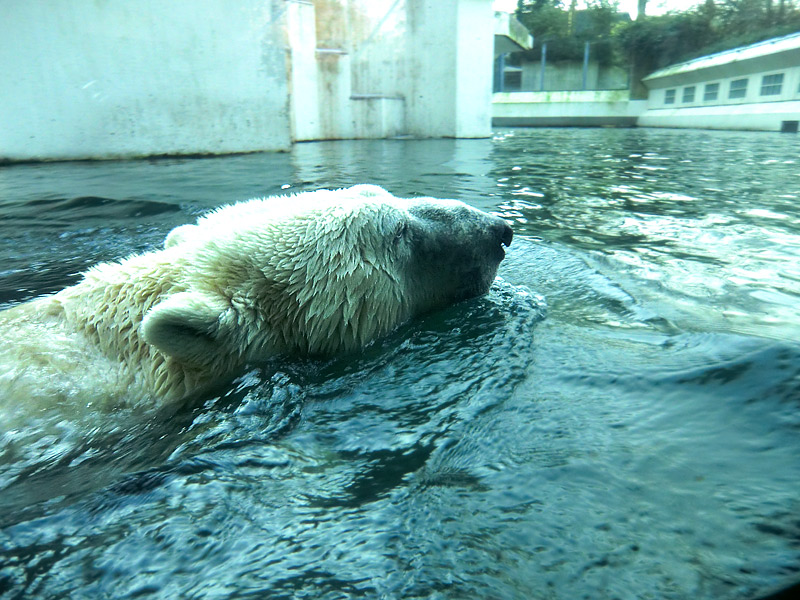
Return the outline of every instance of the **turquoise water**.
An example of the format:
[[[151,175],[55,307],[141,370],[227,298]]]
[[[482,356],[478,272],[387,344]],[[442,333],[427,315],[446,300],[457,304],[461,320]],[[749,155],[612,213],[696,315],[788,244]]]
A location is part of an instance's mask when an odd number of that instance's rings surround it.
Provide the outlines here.
[[[509,219],[517,233],[491,293],[409,324],[355,356],[254,366],[220,393],[167,420],[153,413],[93,431],[72,430],[32,451],[8,436],[0,437],[0,598],[10,598],[542,598],[752,598],[800,581],[800,142],[796,135],[687,131],[543,129],[498,131],[492,140],[370,141],[299,144],[289,153],[201,159],[26,165],[0,167],[0,308],[67,286],[89,265],[158,246],[168,230],[219,204],[257,196],[365,182],[381,184],[397,195],[454,197]]]

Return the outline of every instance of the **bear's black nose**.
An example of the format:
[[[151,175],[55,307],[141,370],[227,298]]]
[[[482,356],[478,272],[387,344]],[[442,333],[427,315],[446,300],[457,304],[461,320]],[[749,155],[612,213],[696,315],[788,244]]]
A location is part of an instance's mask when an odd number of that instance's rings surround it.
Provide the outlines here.
[[[500,236],[501,243],[507,247],[511,245],[513,237],[513,230],[508,224],[503,221],[501,229],[502,230]]]
[[[498,217],[492,217],[492,221],[490,226],[490,230],[493,241],[499,242],[500,245],[507,247],[511,245],[513,237],[513,231],[506,221]]]

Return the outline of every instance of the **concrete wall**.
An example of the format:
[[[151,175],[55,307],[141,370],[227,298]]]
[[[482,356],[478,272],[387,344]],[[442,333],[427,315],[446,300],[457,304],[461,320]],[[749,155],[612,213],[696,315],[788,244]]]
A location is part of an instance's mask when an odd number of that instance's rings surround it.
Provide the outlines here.
[[[320,77],[316,53],[317,46],[315,9],[311,2],[300,0],[291,0],[286,3],[286,29],[289,71],[290,101],[290,124],[292,141],[303,141],[321,139],[321,130],[318,84]]]
[[[280,0],[169,0],[103,0],[51,0],[47,1],[5,0],[0,3],[0,145],[0,159],[22,160],[131,157],[158,154],[220,153],[285,149],[290,145],[285,45],[281,18],[285,4]]]
[[[636,125],[637,118],[645,109],[645,101],[631,101],[627,90],[607,91],[518,92],[494,94],[492,123],[497,126],[612,126],[631,127]]]
[[[644,127],[686,128],[765,131],[781,131],[785,122],[795,122],[795,131],[800,117],[800,101],[793,101],[718,107],[695,107],[683,109],[649,109],[639,117],[637,124]]]
[[[527,28],[513,15],[507,12],[501,11],[495,11],[494,16],[495,22],[494,33],[495,37],[493,54],[495,59],[502,54],[506,54],[521,50],[530,50],[533,46],[534,39]]]
[[[406,92],[406,50],[405,45],[407,22],[407,8],[404,0],[350,0],[349,15],[350,37],[350,51],[352,55],[352,94],[359,96],[372,96],[381,95],[395,98],[403,96]]]
[[[0,0],[0,160],[48,160],[242,152],[287,149],[293,141],[397,136],[432,137],[489,137],[495,13],[489,0],[63,0]]]
[[[454,137],[465,138],[474,138],[489,137],[491,133],[491,116],[493,65],[494,28],[485,26],[494,20],[493,2],[482,0],[457,0],[456,40],[456,87],[454,91],[454,99],[456,107],[456,125]]]
[[[541,87],[541,61],[525,62],[521,65],[522,70],[520,91],[574,91],[583,90],[583,64],[579,62],[566,61],[552,62],[546,62],[545,67],[544,88]],[[615,66],[601,66],[595,61],[589,61],[587,71],[586,90],[607,90],[628,89],[628,74],[626,70]]]
[[[415,137],[488,137],[491,132],[491,86],[494,37],[494,13],[491,0],[316,0],[312,3],[291,0],[289,26],[292,122],[295,140],[373,138],[407,135]],[[314,19],[314,32],[309,32],[309,19]]]
[[[288,0],[287,35],[290,58],[290,100],[293,137],[294,141],[385,138],[404,134],[406,130],[405,89],[405,4],[394,0],[319,0],[312,2],[300,0]]]
[[[319,117],[319,128],[308,136],[296,139],[300,141],[310,139],[362,139],[392,137],[405,133],[405,56],[403,52],[405,29],[405,3],[392,0],[315,0],[311,17],[315,20],[315,64],[312,69],[316,74],[317,113]],[[303,91],[292,86],[292,99],[302,96]],[[304,112],[298,109],[295,113],[298,122],[304,118]],[[306,36],[300,42],[308,44],[311,38]]]
[[[491,133],[491,118],[490,114],[493,58],[493,12],[491,0],[407,0],[407,37],[406,41],[407,65],[406,117],[408,133],[417,137],[488,137]]]

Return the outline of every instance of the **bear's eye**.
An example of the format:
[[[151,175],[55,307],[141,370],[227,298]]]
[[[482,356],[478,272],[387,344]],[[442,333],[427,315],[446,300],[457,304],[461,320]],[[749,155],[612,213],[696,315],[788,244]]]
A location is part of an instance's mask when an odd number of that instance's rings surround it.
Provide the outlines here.
[[[402,222],[398,224],[395,230],[394,241],[398,241],[406,237],[408,230],[408,224],[406,221],[402,221]]]

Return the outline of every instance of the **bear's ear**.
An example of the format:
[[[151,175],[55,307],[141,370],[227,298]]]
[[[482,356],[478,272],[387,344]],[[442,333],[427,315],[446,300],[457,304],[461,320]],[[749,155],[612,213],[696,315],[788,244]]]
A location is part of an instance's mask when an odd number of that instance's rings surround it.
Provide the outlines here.
[[[391,196],[391,194],[379,186],[371,184],[359,184],[348,188],[348,191],[366,198],[373,197]]]
[[[200,293],[183,292],[174,295],[152,308],[145,314],[141,328],[144,340],[155,347],[166,355],[190,364],[199,365],[207,363],[208,359],[220,351],[220,329],[224,314],[229,308],[224,302]]]
[[[170,231],[165,239],[164,244],[165,249],[179,244],[191,236],[194,230],[198,229],[198,226],[193,224],[186,224],[176,227]]]

